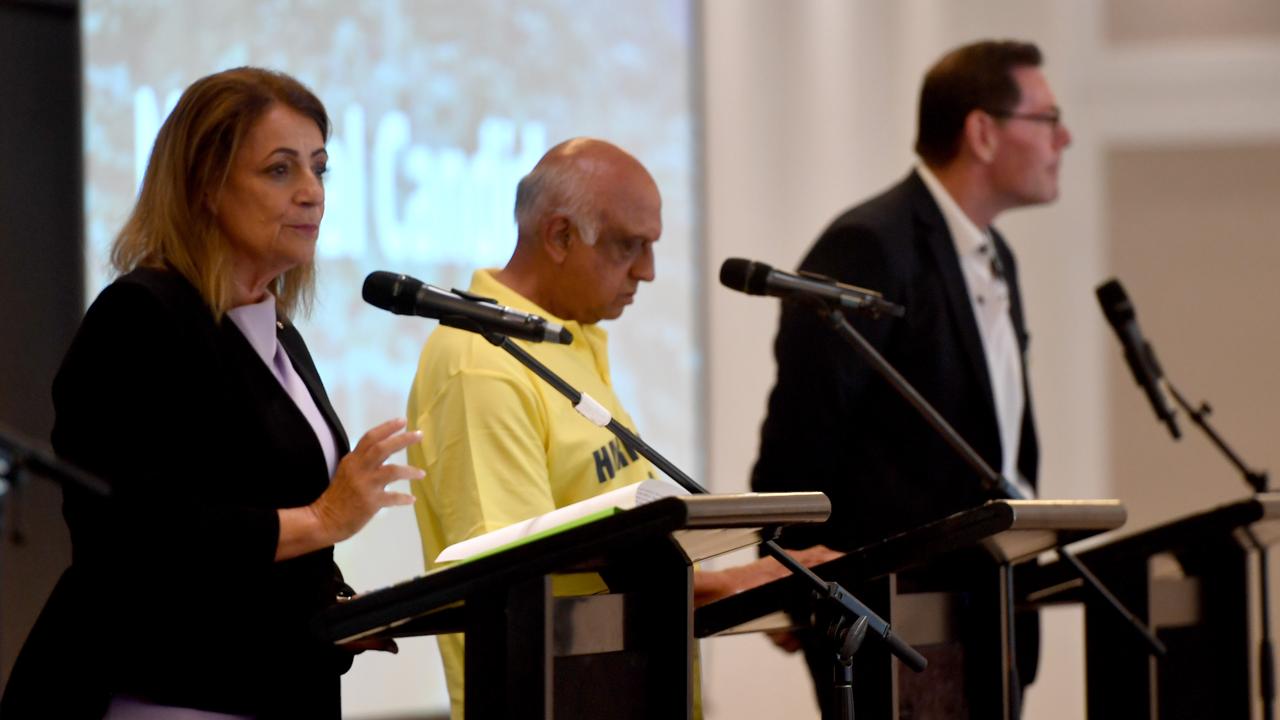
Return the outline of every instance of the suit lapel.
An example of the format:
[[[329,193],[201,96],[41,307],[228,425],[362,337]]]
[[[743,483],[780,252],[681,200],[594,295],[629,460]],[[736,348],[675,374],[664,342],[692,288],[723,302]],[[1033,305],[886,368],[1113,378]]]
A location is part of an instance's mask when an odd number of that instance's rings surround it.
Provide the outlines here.
[[[290,359],[291,363],[309,392],[334,435],[339,459],[350,451],[349,440],[340,421],[327,396],[311,358],[302,341],[301,337],[294,326],[286,321],[278,326],[277,337]]]
[[[1010,311],[1015,334],[1019,345],[1023,380],[1024,404],[1019,450],[1018,469],[1033,489],[1037,487],[1038,451],[1038,441],[1033,416],[1031,391],[1029,381],[1029,372],[1026,361],[1030,338],[1023,313],[1016,266],[1011,251],[1003,237],[993,229],[996,250],[999,254],[1006,270],[1011,300]]]
[[[954,243],[941,212],[918,174],[912,173],[914,213],[926,245],[934,260],[944,293],[948,310],[970,365],[970,373],[983,390],[982,396],[993,421],[995,417],[994,397],[981,339]]]

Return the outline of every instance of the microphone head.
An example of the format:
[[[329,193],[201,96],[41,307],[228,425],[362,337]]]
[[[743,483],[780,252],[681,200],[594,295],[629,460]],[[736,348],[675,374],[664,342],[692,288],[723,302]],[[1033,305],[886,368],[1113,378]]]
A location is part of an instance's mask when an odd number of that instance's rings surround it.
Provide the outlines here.
[[[362,297],[367,303],[396,314],[413,315],[417,292],[424,285],[421,281],[406,275],[383,271],[374,271],[367,276],[362,286]]]
[[[1134,319],[1136,315],[1134,308],[1126,292],[1120,282],[1113,278],[1097,287],[1095,293],[1103,311],[1110,324],[1117,327]]]
[[[730,258],[723,262],[720,271],[720,281],[722,285],[741,292],[754,295],[766,295],[766,281],[773,268],[766,264],[741,258]]]

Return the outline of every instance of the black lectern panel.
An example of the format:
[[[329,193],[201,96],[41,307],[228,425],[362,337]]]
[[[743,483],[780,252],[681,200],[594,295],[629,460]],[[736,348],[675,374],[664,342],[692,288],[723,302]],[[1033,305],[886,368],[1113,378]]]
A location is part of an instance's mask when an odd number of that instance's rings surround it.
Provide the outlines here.
[[[1133,644],[1105,610],[1086,602],[1086,637],[1088,711],[1090,720],[1149,718],[1168,720],[1203,718],[1248,720],[1257,694],[1250,684],[1258,682],[1251,657],[1250,563],[1256,556],[1255,540],[1266,545],[1280,537],[1280,494],[1265,493],[1188,516],[1121,538],[1079,554],[1079,559],[1091,568],[1140,619],[1152,626],[1169,651],[1166,657],[1157,661]],[[1030,600],[1042,602],[1078,601],[1081,597],[1066,568],[1056,563],[1043,567],[1027,585]]]
[[[977,667],[967,691],[970,718],[1012,718],[1017,703],[1009,638],[1013,609],[1013,566],[1056,546],[1119,527],[1125,520],[1125,510],[1116,500],[1089,501],[994,501],[853,551],[843,557],[814,568],[822,577],[836,580],[857,594],[876,612],[891,622],[906,641],[923,645],[956,640],[960,634],[983,638],[983,642],[966,645],[977,650],[965,660]],[[792,626],[807,617],[807,587],[792,578],[785,578],[696,610],[694,629],[698,637]],[[898,667],[880,653],[863,653],[856,660],[855,680],[857,712],[860,720],[884,720],[897,718]],[[962,603],[991,610],[967,615],[967,627],[952,621],[952,609]],[[922,586],[915,571],[928,567],[930,586]],[[919,679],[929,683],[929,669]]]

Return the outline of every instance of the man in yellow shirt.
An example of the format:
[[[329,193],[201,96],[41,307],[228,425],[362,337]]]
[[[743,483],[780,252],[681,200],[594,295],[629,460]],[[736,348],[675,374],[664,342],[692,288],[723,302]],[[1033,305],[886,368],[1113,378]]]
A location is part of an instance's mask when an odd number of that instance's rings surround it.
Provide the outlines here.
[[[410,463],[427,471],[424,478],[411,483],[428,568],[447,546],[656,475],[648,461],[623,447],[610,432],[582,418],[568,401],[512,357],[477,334],[441,326],[434,331],[424,347],[408,405],[409,429],[423,432],[423,442],[408,449]],[[517,186],[515,212],[519,236],[513,256],[503,269],[476,271],[469,292],[564,325],[575,338],[571,345],[514,341],[573,386],[595,398],[623,425],[636,429],[612,389],[605,332],[596,323],[620,317],[641,284],[655,278],[653,246],[662,233],[661,198],[654,180],[640,162],[613,144],[580,137],[554,146]],[[695,574],[695,593],[701,602],[734,592],[783,574],[774,560],[767,560],[726,571]],[[463,643],[461,634],[438,637],[455,719],[463,716]],[[808,564],[831,556],[824,549],[801,557]]]
[[[472,332],[439,326],[425,344],[407,411],[411,426],[424,433],[423,443],[410,449],[410,461],[428,473],[415,487],[418,517],[429,565],[446,546],[655,475],[648,461],[624,450],[609,431],[580,418],[571,403],[513,358]],[[469,291],[565,325],[575,339],[571,345],[516,342],[575,387],[601,402],[621,424],[634,427],[611,387],[606,332],[595,323],[620,316],[642,282],[654,279],[653,245],[661,233],[661,203],[656,184],[638,161],[612,145],[597,140],[572,140],[553,148],[518,186],[516,208],[519,237],[513,259],[501,270],[477,270]]]
[[[428,567],[446,546],[656,475],[647,460],[627,451],[608,431],[581,418],[568,401],[507,354],[475,333],[439,326],[426,342],[408,405],[409,426],[424,433],[423,443],[409,448],[409,462],[426,471],[426,477],[412,485]],[[518,185],[516,196],[517,247],[504,269],[476,271],[469,291],[562,324],[575,338],[571,345],[520,343],[523,348],[575,387],[596,399],[627,427],[635,427],[614,393],[610,377],[606,332],[595,323],[619,317],[633,299],[640,283],[654,279],[653,244],[661,235],[661,199],[653,178],[636,159],[613,145],[598,140],[574,139],[553,147]],[[461,635],[439,637],[455,717],[462,717],[463,653]]]

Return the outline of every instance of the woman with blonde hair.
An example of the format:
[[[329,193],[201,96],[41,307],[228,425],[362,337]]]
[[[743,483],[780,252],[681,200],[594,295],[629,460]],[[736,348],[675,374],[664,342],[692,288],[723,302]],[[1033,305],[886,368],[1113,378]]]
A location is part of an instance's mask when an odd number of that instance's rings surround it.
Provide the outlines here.
[[[188,87],[159,131],[135,209],[112,248],[117,278],[91,305],[54,382],[54,447],[59,455],[105,478],[114,493],[106,501],[67,491],[63,508],[73,543],[73,561],[49,599],[12,673],[0,711],[5,718],[339,717],[339,676],[350,665],[352,650],[324,645],[311,637],[308,621],[346,589],[333,559],[333,545],[359,531],[381,507],[411,503],[412,497],[384,489],[392,481],[421,476],[417,469],[385,463],[389,456],[419,439],[397,420],[377,425],[351,450],[292,317],[306,309],[313,294],[315,245],[323,210],[328,116],[316,96],[286,74],[240,67],[205,77]]]

